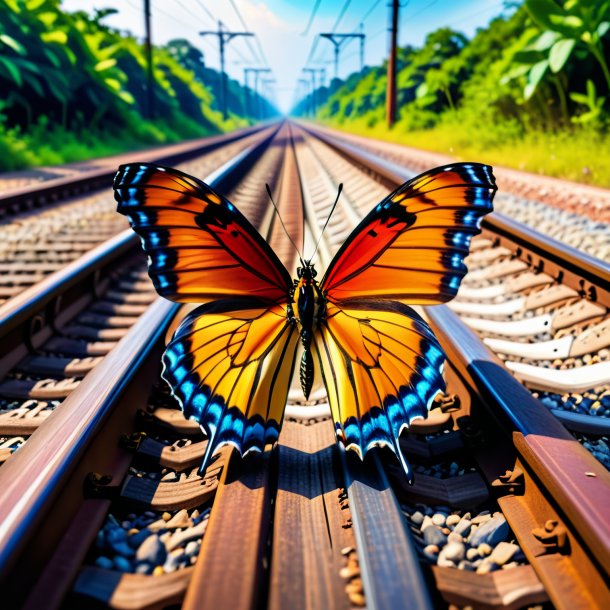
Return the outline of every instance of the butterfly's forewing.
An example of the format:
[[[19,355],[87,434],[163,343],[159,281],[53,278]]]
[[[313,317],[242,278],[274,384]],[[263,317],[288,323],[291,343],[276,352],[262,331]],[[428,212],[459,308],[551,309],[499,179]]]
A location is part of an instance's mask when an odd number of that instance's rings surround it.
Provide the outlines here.
[[[114,180],[115,198],[118,203],[118,211],[128,217],[135,232],[141,237],[144,250],[149,255],[149,274],[160,295],[177,302],[202,302],[214,299],[248,295],[271,302],[285,302],[292,282],[290,275],[269,246],[248,221],[230,202],[213,191],[208,185],[180,171],[149,164],[141,163],[121,166]]]
[[[478,233],[481,218],[491,210],[496,187],[490,166],[470,163],[452,165],[431,170],[404,184],[376,207],[350,235],[331,263],[320,288],[327,300],[326,315],[315,335],[315,347],[322,370],[338,435],[362,456],[373,445],[386,445],[396,451],[408,475],[408,468],[398,448],[398,435],[414,418],[426,417],[434,396],[445,388],[442,373],[444,354],[428,325],[407,304],[433,304],[445,302],[454,297],[467,270],[464,263],[472,236]]]
[[[356,298],[389,299],[411,304],[434,304],[448,301],[454,297],[467,270],[463,260],[468,253],[471,238],[480,231],[480,219],[492,210],[492,199],[497,187],[490,166],[473,163],[460,163],[437,168],[408,181],[375,207],[350,235],[331,263],[321,284],[322,289],[334,302]]]
[[[252,451],[263,451],[265,444],[277,441],[293,370],[298,336],[296,326],[288,321],[284,307],[280,305],[269,306],[251,299],[217,301],[203,305],[192,312],[184,319],[167,347],[163,357],[164,368],[163,375],[172,388],[182,407],[185,416],[199,422],[208,436],[208,444],[202,469],[206,467],[209,458],[223,445],[232,444],[243,454]]]

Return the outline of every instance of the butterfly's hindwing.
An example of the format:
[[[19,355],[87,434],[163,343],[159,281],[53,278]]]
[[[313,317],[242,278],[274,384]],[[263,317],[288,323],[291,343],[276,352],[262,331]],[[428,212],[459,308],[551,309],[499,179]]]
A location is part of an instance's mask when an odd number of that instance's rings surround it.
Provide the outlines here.
[[[315,336],[314,346],[324,379],[337,432],[347,447],[357,450],[363,457],[372,446],[386,445],[398,453],[398,438],[403,428],[408,427],[414,419],[426,417],[434,396],[445,389],[442,373],[444,354],[436,338],[425,321],[409,307],[398,302],[384,301],[368,301],[359,299],[339,306],[328,303],[326,315]]]
[[[173,389],[186,417],[199,422],[208,437],[207,460],[224,445],[233,445],[243,454],[253,451],[263,451],[265,444],[276,442],[278,437],[295,360],[298,337],[296,325],[288,320],[284,308],[278,305],[270,306],[251,300],[220,300],[202,306],[192,312],[183,320],[163,355],[163,376]]]

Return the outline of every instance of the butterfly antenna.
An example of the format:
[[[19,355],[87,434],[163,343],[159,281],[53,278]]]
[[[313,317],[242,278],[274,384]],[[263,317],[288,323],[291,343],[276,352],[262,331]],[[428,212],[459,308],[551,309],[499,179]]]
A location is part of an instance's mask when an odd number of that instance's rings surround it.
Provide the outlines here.
[[[337,195],[330,212],[320,234],[318,239],[313,253],[309,260],[312,261],[316,254],[323,234],[328,224],[338,202],[341,193],[343,188],[343,183],[340,183],[338,189]]]
[[[300,259],[302,260],[302,256],[299,250],[285,226],[278,209],[273,199],[270,187],[267,182],[265,184],[266,190],[280,222],[282,227],[290,241],[294,247]]]

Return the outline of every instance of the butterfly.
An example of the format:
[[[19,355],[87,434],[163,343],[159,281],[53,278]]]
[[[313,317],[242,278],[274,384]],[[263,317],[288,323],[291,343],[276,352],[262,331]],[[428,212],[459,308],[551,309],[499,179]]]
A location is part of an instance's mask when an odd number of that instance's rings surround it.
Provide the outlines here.
[[[491,166],[475,163],[457,163],[432,169],[406,182],[376,205],[344,241],[319,283],[314,263],[302,258],[295,280],[259,233],[231,202],[200,180],[175,169],[144,163],[121,165],[114,181],[115,200],[141,241],[148,258],[148,272],[159,295],[178,303],[202,303],[182,320],[163,355],[163,378],[168,382],[186,417],[198,421],[208,440],[201,471],[222,446],[233,445],[243,455],[277,441],[298,352],[301,346],[300,379],[305,396],[309,396],[316,368],[322,373],[338,440],[363,458],[372,446],[386,446],[395,452],[410,480],[411,472],[397,442],[401,433],[414,419],[425,418],[436,395],[445,389],[442,373],[445,356],[429,325],[408,305],[433,305],[453,299],[467,270],[464,260],[483,216],[491,211],[496,187]]]

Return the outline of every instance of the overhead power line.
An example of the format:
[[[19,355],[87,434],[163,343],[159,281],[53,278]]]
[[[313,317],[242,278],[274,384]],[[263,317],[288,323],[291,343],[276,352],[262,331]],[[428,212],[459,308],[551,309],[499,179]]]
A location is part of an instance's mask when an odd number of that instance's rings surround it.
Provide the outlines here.
[[[332,29],[332,33],[336,32],[336,30],[338,27],[351,3],[351,0],[346,0],[336,21]]]
[[[316,0],[311,14],[308,22],[305,29],[301,34],[303,36],[307,35],[316,15],[316,14],[321,3],[321,0]]]

